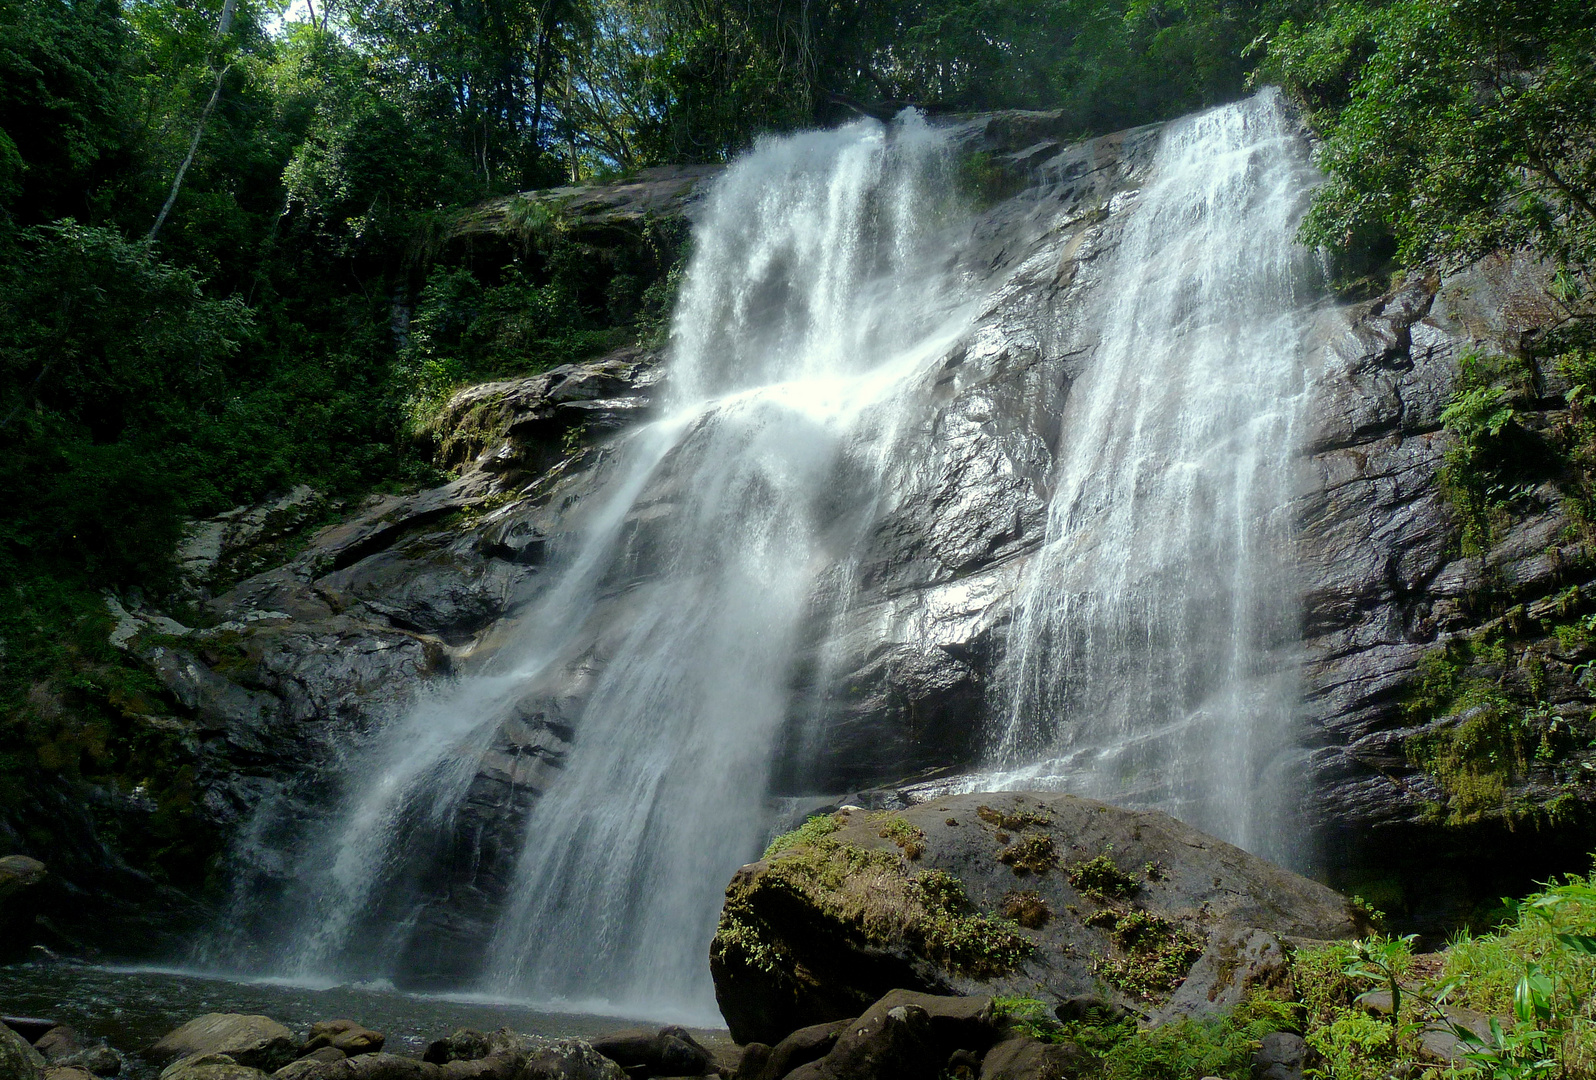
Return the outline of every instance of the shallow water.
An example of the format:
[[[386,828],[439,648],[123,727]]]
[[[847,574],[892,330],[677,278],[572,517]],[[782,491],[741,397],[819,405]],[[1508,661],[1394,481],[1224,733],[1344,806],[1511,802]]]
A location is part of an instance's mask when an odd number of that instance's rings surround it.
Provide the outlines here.
[[[313,987],[273,981],[234,981],[187,973],[143,968],[112,968],[64,964],[0,966],[0,1013],[48,1018],[74,1027],[83,1042],[103,1039],[128,1057],[125,1075],[140,1080],[156,1072],[137,1052],[188,1020],[212,1012],[264,1014],[301,1033],[314,1021],[345,1017],[386,1035],[385,1051],[418,1055],[429,1042],[461,1027],[490,1030],[506,1026],[523,1033],[556,1037],[590,1037],[632,1026],[646,1025],[646,1021],[610,1016],[544,1011],[522,1004],[411,994],[376,985]],[[694,1030],[707,1046],[726,1041],[725,1031]]]

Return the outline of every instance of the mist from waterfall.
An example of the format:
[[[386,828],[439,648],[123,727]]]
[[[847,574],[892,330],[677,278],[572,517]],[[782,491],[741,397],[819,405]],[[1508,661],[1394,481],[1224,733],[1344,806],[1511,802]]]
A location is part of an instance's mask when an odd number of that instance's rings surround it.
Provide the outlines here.
[[[273,969],[299,979],[382,975],[412,930],[427,888],[417,886],[415,850],[458,827],[453,820],[497,731],[525,714],[527,702],[582,682],[569,750],[531,810],[478,991],[585,1010],[715,1022],[716,1013],[706,960],[726,880],[759,852],[768,830],[767,783],[784,721],[800,628],[866,526],[915,375],[942,356],[970,318],[938,232],[956,221],[945,137],[908,112],[888,126],[874,121],[765,141],[716,181],[702,210],[673,323],[664,408],[620,441],[608,475],[538,598],[516,619],[518,637],[479,672],[431,694],[340,770],[352,788],[298,859]]]
[[[1306,400],[1305,339],[1319,290],[1316,258],[1293,239],[1316,182],[1305,142],[1277,90],[1171,124],[1087,319],[1077,322],[1078,347],[1096,345],[1094,358],[1068,395],[1044,545],[1026,569],[994,692],[998,721],[990,734],[987,769],[968,782],[975,787],[1061,788],[1123,804],[1159,809],[1250,850],[1287,862],[1295,858],[1289,818],[1300,614],[1290,502],[1298,490],[1299,429]]]

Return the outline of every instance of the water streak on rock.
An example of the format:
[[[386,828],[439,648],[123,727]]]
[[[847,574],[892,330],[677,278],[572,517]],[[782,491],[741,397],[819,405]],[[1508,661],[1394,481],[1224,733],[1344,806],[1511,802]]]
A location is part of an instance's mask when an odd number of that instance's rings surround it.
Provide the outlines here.
[[[1315,260],[1293,237],[1315,179],[1300,132],[1276,91],[1177,122],[1166,131],[1150,183],[1138,195],[1123,242],[1081,335],[1098,340],[1095,358],[1068,398],[1044,546],[1028,568],[995,689],[999,699],[986,772],[969,783],[1014,788],[1065,788],[1123,804],[1154,807],[1257,853],[1292,860],[1284,790],[1293,762],[1291,722],[1298,699],[1299,588],[1294,575],[1292,499],[1300,489],[1297,460],[1307,380],[1305,340],[1318,291]]]

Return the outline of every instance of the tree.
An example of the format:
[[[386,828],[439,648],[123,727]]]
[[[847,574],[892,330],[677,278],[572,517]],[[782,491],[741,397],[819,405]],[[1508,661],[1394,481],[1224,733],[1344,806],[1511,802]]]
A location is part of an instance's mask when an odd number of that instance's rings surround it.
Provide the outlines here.
[[[1464,260],[1504,247],[1532,245],[1576,274],[1587,275],[1596,267],[1596,8],[1583,0],[1400,0],[1387,4],[1340,0],[1309,21],[1286,21],[1273,36],[1262,74],[1280,81],[1308,107],[1325,140],[1319,160],[1330,176],[1308,219],[1305,236],[1338,251],[1354,253],[1389,237],[1400,262]]]

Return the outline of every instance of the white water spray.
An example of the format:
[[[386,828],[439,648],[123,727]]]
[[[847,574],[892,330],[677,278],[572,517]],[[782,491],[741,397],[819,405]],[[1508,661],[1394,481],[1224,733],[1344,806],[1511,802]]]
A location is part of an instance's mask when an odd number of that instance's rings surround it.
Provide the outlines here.
[[[1281,784],[1289,773],[1300,619],[1289,503],[1297,491],[1298,427],[1306,399],[1305,339],[1317,290],[1314,257],[1293,239],[1315,181],[1305,146],[1277,91],[1268,92],[1170,125],[1090,317],[1079,332],[1100,337],[1094,360],[1069,394],[1044,546],[1027,570],[999,678],[999,725],[990,747],[993,770],[972,782],[978,787],[1064,788],[1116,802],[1157,808],[1258,853],[1289,858]]]
[[[725,880],[757,852],[767,830],[766,794],[772,761],[787,713],[791,669],[815,585],[857,545],[915,375],[939,358],[969,318],[932,238],[949,213],[945,139],[910,113],[888,127],[871,121],[764,143],[720,178],[710,195],[675,316],[664,415],[630,435],[556,584],[518,620],[520,637],[481,675],[466,679],[392,728],[352,773],[370,772],[304,864],[314,876],[306,916],[287,951],[302,974],[344,965],[373,909],[388,905],[397,936],[410,932],[404,903],[417,901],[396,873],[419,823],[447,824],[500,725],[539,695],[557,694],[578,670],[586,681],[569,751],[530,812],[513,882],[502,904],[482,986],[486,993],[591,1009],[713,1022],[716,1016],[706,960]]]

